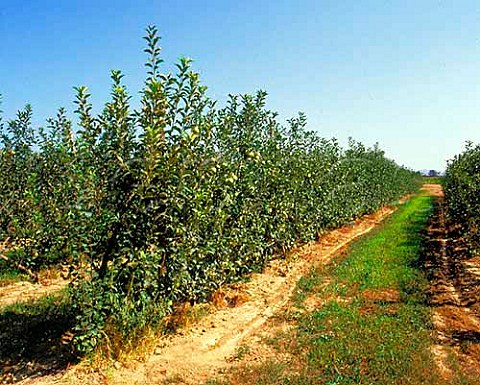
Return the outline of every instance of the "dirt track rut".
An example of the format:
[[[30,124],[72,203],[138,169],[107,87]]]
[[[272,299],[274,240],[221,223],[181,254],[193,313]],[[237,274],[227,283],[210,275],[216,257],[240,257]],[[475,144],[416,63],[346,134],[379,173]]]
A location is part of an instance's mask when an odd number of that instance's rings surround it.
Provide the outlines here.
[[[429,292],[436,342],[432,349],[438,369],[445,380],[451,379],[454,375],[455,368],[452,367],[451,355],[455,356],[459,361],[465,374],[472,376],[480,374],[480,257],[472,257],[468,254],[466,246],[462,242],[447,225],[446,221],[443,194],[438,189],[434,192],[430,189],[430,194],[436,197],[434,212],[427,231],[426,256],[426,267],[430,282],[430,288]]]

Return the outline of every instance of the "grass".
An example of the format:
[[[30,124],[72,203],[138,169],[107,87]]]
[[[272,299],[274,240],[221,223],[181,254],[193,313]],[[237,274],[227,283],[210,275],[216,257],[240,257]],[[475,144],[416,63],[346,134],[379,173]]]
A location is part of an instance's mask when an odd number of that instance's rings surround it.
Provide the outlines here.
[[[0,287],[2,287],[10,285],[17,282],[26,281],[30,279],[27,275],[23,274],[17,270],[7,270],[1,271],[0,269]]]
[[[6,286],[20,281],[29,280],[28,276],[22,273],[17,269],[15,269],[8,265],[7,262],[0,258],[0,287]]]
[[[285,318],[294,323],[296,331],[278,335],[270,342],[277,352],[276,357],[294,357],[288,362],[272,359],[257,365],[238,366],[221,378],[208,382],[213,384],[348,384],[444,384],[436,373],[435,366],[429,349],[432,343],[430,316],[424,293],[427,282],[419,268],[422,254],[422,235],[428,218],[432,211],[432,198],[418,195],[403,206],[381,226],[353,244],[347,254],[328,267],[315,270],[299,281],[294,301],[296,307],[301,309],[305,300],[312,296],[322,299],[322,305],[312,311],[301,310],[294,317],[286,313]]]

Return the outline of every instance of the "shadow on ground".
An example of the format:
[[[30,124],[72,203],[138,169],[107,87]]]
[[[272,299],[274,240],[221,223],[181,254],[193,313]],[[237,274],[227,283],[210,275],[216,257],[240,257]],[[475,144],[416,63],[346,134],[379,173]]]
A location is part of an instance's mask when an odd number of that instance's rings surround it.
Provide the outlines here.
[[[75,316],[70,307],[60,301],[53,300],[47,303],[40,304],[33,302],[25,304],[11,306],[0,312],[0,383],[14,383],[26,378],[38,377],[60,371],[77,360],[72,351],[70,342],[71,336],[69,332],[73,326]]]

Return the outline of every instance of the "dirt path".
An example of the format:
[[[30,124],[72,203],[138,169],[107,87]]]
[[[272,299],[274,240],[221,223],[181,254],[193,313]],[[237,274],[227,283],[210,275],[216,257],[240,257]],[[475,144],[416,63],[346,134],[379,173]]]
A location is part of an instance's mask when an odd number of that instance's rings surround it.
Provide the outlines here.
[[[427,271],[431,285],[429,295],[432,308],[433,320],[436,336],[436,343],[432,348],[438,369],[445,380],[451,380],[455,374],[455,369],[452,364],[452,355],[458,360],[461,366],[461,371],[470,376],[480,374],[480,257],[472,257],[467,254],[465,245],[447,228],[443,195],[439,187],[426,187],[429,194],[436,197],[435,212],[428,228],[426,264]]]
[[[199,384],[228,367],[235,358],[244,340],[253,336],[264,324],[271,317],[289,301],[295,289],[297,281],[315,265],[328,263],[336,254],[350,242],[373,229],[377,224],[394,211],[392,208],[385,208],[375,214],[367,216],[344,227],[326,234],[320,241],[299,249],[290,259],[273,261],[262,274],[253,274],[247,283],[236,286],[235,291],[227,291],[216,298],[217,309],[202,318],[192,326],[184,328],[174,335],[161,339],[151,355],[142,362],[140,360],[123,365],[116,363],[115,367],[102,372],[86,373],[84,367],[73,368],[65,373],[22,381],[21,384],[78,384],[82,383],[135,384],[161,384],[165,383],[188,384]]]
[[[68,281],[62,278],[54,278],[50,279],[44,279],[37,283],[23,281],[17,282],[1,287],[0,288],[0,307],[9,305],[18,302],[24,302],[38,298],[42,296],[56,292],[64,288],[68,283]]]
[[[439,184],[424,184],[422,188],[421,189],[426,195],[434,197],[439,198],[443,197],[443,190],[441,185]]]

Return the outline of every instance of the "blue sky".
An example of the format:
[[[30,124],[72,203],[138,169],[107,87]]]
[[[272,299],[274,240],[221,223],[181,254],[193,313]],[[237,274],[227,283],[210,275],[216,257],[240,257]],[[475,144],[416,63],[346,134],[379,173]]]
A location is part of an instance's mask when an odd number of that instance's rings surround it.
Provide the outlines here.
[[[0,92],[3,96],[2,109],[7,120],[28,102],[33,105],[36,123],[41,124],[61,106],[73,111],[74,86],[85,85],[89,87],[98,111],[109,97],[111,69],[121,69],[131,93],[137,96],[145,76],[142,36],[147,25],[156,24],[161,34],[165,66],[170,69],[179,57],[188,56],[194,58],[194,69],[200,73],[211,97],[223,101],[229,93],[252,93],[261,88],[269,92],[269,108],[278,111],[283,119],[302,111],[307,114],[309,127],[328,137],[336,137],[344,144],[349,136],[370,145],[378,141],[391,159],[414,169],[444,169],[446,160],[462,150],[465,140],[480,142],[480,1],[459,0],[453,1],[429,0],[287,1],[143,1],[104,1],[0,0]]]

